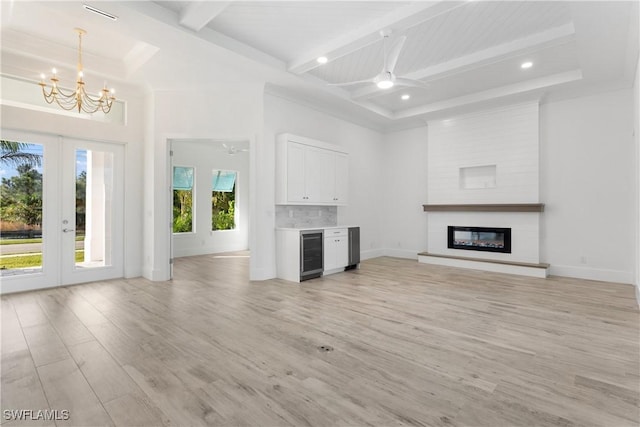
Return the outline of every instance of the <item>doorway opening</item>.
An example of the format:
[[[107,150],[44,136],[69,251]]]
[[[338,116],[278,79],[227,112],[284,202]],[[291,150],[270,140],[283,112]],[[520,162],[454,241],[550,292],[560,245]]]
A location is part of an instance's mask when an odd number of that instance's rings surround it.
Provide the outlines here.
[[[184,271],[178,266],[199,259],[208,260],[207,266],[219,266],[220,262],[246,259],[248,278],[249,240],[249,139],[232,138],[228,139],[188,139],[170,140],[171,212],[171,277]],[[191,256],[195,259],[187,261]]]

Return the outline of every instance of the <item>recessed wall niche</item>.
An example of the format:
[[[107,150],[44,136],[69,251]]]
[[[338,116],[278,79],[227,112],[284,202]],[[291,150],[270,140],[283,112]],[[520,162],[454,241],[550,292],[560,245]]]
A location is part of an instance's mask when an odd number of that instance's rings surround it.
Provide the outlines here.
[[[483,166],[463,167],[459,168],[459,181],[461,189],[477,189],[496,188],[496,165],[485,165]]]

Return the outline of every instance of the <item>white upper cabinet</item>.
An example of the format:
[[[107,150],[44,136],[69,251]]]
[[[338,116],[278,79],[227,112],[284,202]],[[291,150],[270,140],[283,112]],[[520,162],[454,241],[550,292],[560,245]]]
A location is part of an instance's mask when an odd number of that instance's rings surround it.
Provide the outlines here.
[[[305,183],[305,169],[304,167],[306,159],[305,147],[301,144],[291,143],[287,149],[286,166],[285,168],[291,178],[285,181],[286,189],[285,193],[288,195],[288,199],[292,202],[304,202],[306,198]]]
[[[286,134],[282,134],[277,136],[276,149],[276,204],[342,205],[347,205],[348,183],[348,155],[341,147],[307,138]]]
[[[334,190],[335,201],[337,205],[346,205],[348,197],[348,154],[336,153],[334,157],[335,177],[335,192]]]

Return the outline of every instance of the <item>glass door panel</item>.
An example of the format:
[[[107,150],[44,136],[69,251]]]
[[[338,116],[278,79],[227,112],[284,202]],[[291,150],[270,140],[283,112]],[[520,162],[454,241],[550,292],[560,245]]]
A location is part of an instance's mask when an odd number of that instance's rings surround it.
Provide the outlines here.
[[[1,181],[0,186],[0,277],[4,278],[10,276],[42,273],[43,261],[43,192],[44,176],[43,172],[44,154],[44,144],[6,140],[2,140],[0,144],[1,155],[0,166]]]
[[[59,137],[4,129],[0,129],[1,151],[0,176],[0,288],[3,292],[17,292],[57,285],[59,281],[59,238],[58,234],[59,196],[59,172],[60,168],[59,145]]]
[[[90,268],[112,266],[112,240],[114,214],[113,209],[114,171],[114,154],[110,152],[82,149],[76,149],[75,202],[75,241],[74,252],[75,268]]]
[[[67,140],[65,146],[63,157],[72,160],[75,167],[69,168],[63,179],[62,255],[63,281],[66,284],[123,277],[123,212],[122,203],[124,187],[123,182],[123,147],[109,144],[93,143],[83,141]]]

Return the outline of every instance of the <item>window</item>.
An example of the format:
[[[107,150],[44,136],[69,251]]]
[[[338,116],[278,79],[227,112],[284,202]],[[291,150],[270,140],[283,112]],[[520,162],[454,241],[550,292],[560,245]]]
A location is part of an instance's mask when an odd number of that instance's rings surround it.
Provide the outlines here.
[[[235,214],[236,208],[235,204],[237,171],[229,171],[213,170],[212,189],[212,230],[230,230],[235,229]]]
[[[173,167],[173,233],[184,233],[193,231],[193,199],[194,169],[191,167]]]

